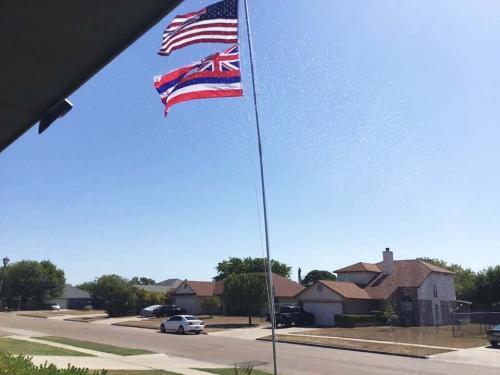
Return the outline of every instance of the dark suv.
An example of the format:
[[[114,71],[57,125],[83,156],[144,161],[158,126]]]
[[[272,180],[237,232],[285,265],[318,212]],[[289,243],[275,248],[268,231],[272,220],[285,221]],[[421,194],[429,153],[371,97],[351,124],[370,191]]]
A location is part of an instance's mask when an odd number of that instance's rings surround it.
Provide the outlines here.
[[[310,325],[314,325],[314,314],[308,312],[302,309],[301,307],[293,305],[287,306],[281,306],[276,314],[276,325],[282,325],[288,327],[293,325],[297,326]],[[269,316],[267,320],[270,320]]]
[[[169,317],[175,315],[182,315],[186,314],[186,310],[182,308],[177,307],[174,305],[163,305],[153,310],[153,313],[157,318],[162,317]]]

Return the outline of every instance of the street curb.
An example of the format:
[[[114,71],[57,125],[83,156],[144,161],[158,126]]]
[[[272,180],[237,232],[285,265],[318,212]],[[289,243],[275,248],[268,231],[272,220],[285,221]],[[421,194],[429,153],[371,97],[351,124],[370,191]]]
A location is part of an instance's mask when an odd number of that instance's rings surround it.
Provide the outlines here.
[[[343,350],[360,352],[377,354],[401,357],[423,359],[429,359],[429,356],[415,355],[399,353],[393,353],[377,351],[366,349],[347,348],[338,346],[320,344],[306,343],[302,343],[280,339],[276,342],[291,344],[307,346]],[[264,338],[259,338],[255,340],[270,342],[272,340]]]

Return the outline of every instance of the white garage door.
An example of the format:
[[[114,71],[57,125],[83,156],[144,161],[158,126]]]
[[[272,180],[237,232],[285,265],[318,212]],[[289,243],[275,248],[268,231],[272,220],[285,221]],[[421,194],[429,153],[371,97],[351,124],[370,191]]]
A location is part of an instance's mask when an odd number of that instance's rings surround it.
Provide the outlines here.
[[[320,325],[335,325],[335,321],[334,316],[337,314],[343,314],[343,308],[341,302],[310,302],[304,301],[303,306],[304,310],[308,312],[313,313],[315,317],[315,324]]]
[[[198,296],[175,296],[175,300],[174,302],[177,307],[183,308],[186,310],[187,314],[191,314],[196,315],[200,313],[201,307],[201,303]]]

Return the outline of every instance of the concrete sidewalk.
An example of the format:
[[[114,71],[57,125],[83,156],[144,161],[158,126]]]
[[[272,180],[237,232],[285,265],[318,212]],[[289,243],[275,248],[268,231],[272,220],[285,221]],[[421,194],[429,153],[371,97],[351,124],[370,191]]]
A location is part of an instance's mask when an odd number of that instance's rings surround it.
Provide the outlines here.
[[[28,341],[47,345],[60,348],[68,349],[88,354],[95,357],[73,356],[33,356],[32,362],[36,364],[52,363],[59,368],[66,368],[70,365],[89,369],[124,370],[161,370],[170,371],[186,375],[195,375],[210,374],[203,371],[194,370],[191,368],[216,368],[225,367],[217,364],[180,357],[171,356],[166,354],[150,354],[130,356],[124,356],[92,350],[59,343],[48,341],[21,335],[6,336],[13,339]]]
[[[85,314],[66,314],[50,316],[47,316],[47,319],[54,320],[63,320],[71,318],[102,318],[100,317],[105,318],[109,315],[101,311],[101,313]],[[59,312],[64,313],[64,309]]]
[[[462,349],[452,352],[433,355],[430,358],[437,361],[461,363],[482,366],[497,367],[499,368],[498,373],[500,373],[500,348],[484,347],[477,347],[479,348]]]
[[[267,326],[259,326],[261,327],[245,328],[241,328],[229,329],[207,333],[210,335],[224,337],[228,337],[247,340],[254,340],[271,335],[272,333],[271,328]],[[297,327],[291,327],[289,328],[280,328],[276,329],[276,334],[293,334],[302,332],[310,329],[311,328]]]

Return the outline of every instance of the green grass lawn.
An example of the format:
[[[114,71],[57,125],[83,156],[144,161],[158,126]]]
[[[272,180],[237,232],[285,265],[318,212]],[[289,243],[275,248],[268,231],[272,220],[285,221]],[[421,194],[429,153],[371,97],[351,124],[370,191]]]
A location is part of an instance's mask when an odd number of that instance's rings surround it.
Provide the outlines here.
[[[93,342],[73,339],[64,337],[50,336],[43,337],[37,337],[37,339],[49,341],[86,349],[113,354],[124,356],[138,355],[147,354],[154,354],[153,352],[145,350],[128,348],[109,345]]]
[[[195,368],[195,370],[205,371],[206,372],[214,374],[225,375],[245,375],[247,374],[244,369],[238,369],[239,371],[240,372],[236,373],[234,368],[218,368],[214,369],[202,368]],[[262,370],[253,369],[251,372],[251,375],[272,375],[271,373],[262,371]]]
[[[33,342],[8,338],[0,338],[0,351],[7,352],[12,354],[39,355],[62,356],[86,356],[88,357],[92,355],[72,350],[65,349]]]

